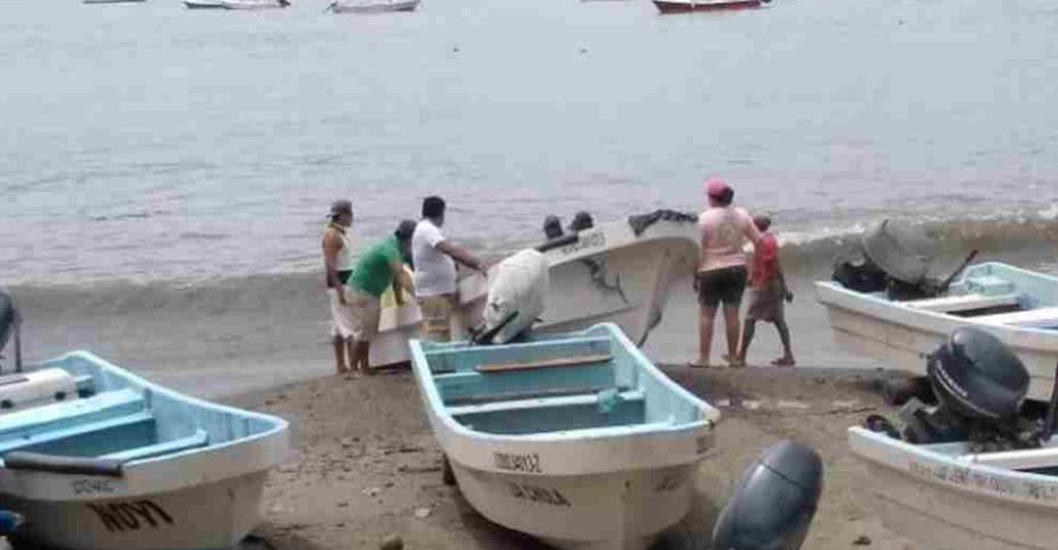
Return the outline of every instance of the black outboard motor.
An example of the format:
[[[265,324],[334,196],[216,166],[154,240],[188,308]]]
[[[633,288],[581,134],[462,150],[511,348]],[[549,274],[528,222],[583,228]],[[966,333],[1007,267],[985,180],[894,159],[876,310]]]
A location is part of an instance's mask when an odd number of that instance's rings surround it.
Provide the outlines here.
[[[783,441],[766,449],[761,455],[744,473],[734,495],[721,513],[713,530],[712,550],[797,550],[801,548],[814,515],[822,489],[823,464],[819,456],[812,448],[790,441]]]
[[[864,258],[852,259],[840,258],[835,262],[832,279],[846,288],[860,292],[870,293],[885,290],[887,278],[885,273],[868,259]]]
[[[1020,448],[1033,446],[1033,426],[1024,426],[1018,415],[1028,390],[1030,379],[1025,366],[998,337],[976,327],[961,327],[952,332],[948,340],[929,356],[927,362],[927,375],[934,394],[940,403],[938,407],[929,409],[916,402],[909,403],[901,413],[906,423],[903,438],[913,443],[936,443],[969,440],[972,448],[991,448],[994,444],[1001,448]]]
[[[963,417],[978,420],[1005,420],[1017,415],[1025,398],[1030,382],[1029,374],[1023,364],[998,337],[976,327],[960,327],[951,333],[947,342],[939,347],[929,358],[927,364],[927,373],[935,394],[942,403]]]

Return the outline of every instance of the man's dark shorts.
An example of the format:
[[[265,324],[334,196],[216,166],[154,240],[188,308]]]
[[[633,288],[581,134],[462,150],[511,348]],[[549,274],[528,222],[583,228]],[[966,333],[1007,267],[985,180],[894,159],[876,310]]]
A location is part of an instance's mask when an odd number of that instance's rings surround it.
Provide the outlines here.
[[[745,266],[732,266],[698,273],[698,299],[701,306],[716,307],[719,303],[736,307],[740,305],[747,280],[747,271]]]

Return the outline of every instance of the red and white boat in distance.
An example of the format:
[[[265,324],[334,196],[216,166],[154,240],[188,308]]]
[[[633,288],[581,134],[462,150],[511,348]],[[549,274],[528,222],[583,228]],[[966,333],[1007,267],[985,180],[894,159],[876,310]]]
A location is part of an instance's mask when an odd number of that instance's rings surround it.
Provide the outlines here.
[[[709,1],[705,2],[694,0],[653,0],[655,5],[661,13],[675,13],[701,11],[708,11],[729,10],[758,8],[766,1],[771,0],[729,0]]]

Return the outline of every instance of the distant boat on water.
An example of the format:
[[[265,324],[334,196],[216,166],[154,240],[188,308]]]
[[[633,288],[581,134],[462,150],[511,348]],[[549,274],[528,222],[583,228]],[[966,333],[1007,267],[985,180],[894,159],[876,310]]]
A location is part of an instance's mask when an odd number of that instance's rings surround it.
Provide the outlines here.
[[[703,2],[694,0],[653,0],[655,5],[661,13],[675,13],[699,11],[707,11],[730,10],[759,8],[764,2],[761,0],[738,0],[716,1]]]
[[[223,8],[234,10],[252,10],[269,9],[286,8],[290,6],[289,0],[220,0]]]
[[[332,2],[328,8],[335,13],[357,13],[366,14],[396,12],[411,12],[416,10],[420,3],[420,0],[375,0],[367,2]]]
[[[184,0],[185,6],[190,9],[226,9],[223,0]]]

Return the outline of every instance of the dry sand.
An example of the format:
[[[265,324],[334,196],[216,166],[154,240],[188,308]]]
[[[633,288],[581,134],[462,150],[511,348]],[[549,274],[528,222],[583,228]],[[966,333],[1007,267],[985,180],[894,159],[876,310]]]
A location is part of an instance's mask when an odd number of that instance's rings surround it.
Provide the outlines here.
[[[441,453],[424,414],[415,381],[406,369],[354,380],[331,376],[228,399],[233,404],[280,415],[293,423],[294,450],[287,462],[275,470],[266,489],[263,524],[255,533],[259,544],[281,550],[377,548],[386,535],[399,535],[408,549],[532,549],[548,547],[528,537],[490,523],[468,505],[455,487],[447,487],[440,478]],[[869,514],[860,486],[859,468],[846,448],[845,430],[872,412],[895,413],[882,404],[877,388],[883,374],[859,370],[750,368],[737,370],[707,370],[665,367],[671,378],[722,409],[724,415],[717,432],[716,445],[701,465],[692,513],[684,523],[665,533],[654,550],[706,549],[713,518],[729,497],[742,471],[769,445],[786,438],[813,446],[825,462],[825,491],[804,549],[821,550],[894,547],[895,541],[883,533]]]

